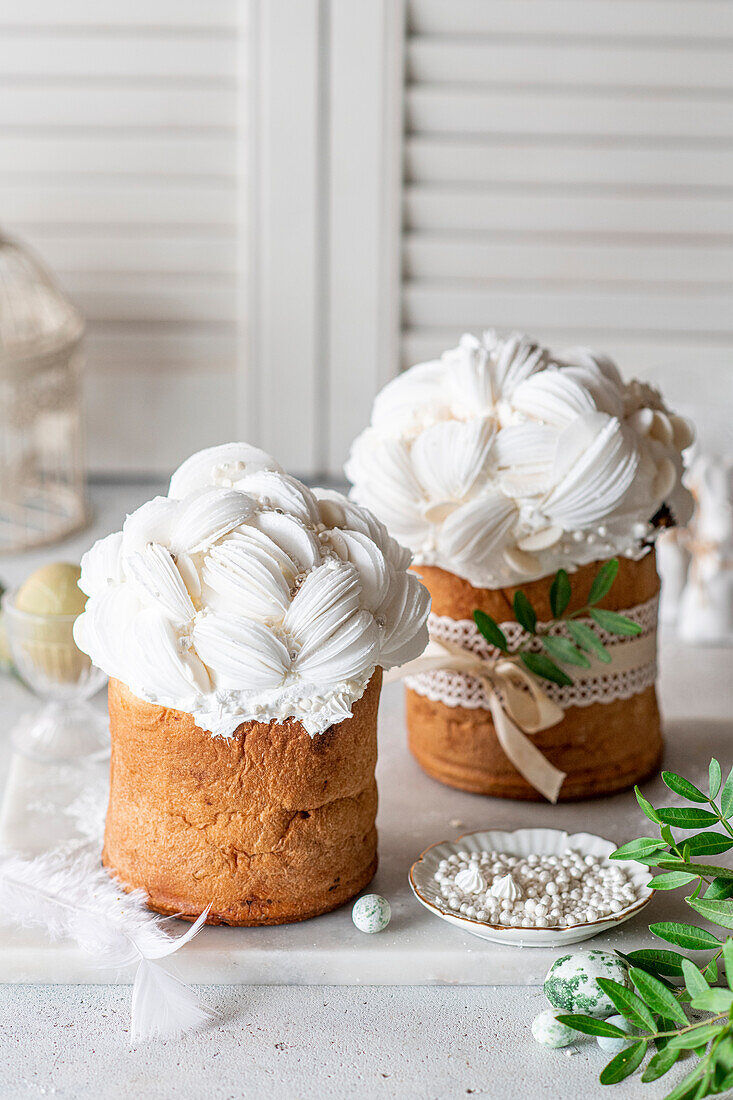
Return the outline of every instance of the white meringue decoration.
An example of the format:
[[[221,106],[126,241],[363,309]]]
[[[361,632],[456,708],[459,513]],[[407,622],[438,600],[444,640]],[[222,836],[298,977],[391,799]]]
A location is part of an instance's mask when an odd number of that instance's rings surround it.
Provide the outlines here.
[[[480,570],[489,570],[497,552],[503,545],[517,517],[516,503],[500,492],[495,490],[487,492],[452,512],[443,524],[438,536],[438,549],[442,559],[456,562],[460,566],[475,567]]]
[[[639,460],[639,455],[633,433],[616,419],[601,413],[589,413],[577,417],[561,435],[553,473],[555,487],[541,504],[541,509],[550,520],[571,531],[602,521],[619,507],[634,480]]]
[[[487,887],[487,883],[480,870],[477,863],[471,862],[469,866],[458,872],[455,877],[455,883],[458,888],[465,893],[474,895],[483,893]]]
[[[489,331],[480,338],[466,336],[440,359],[413,367],[385,388],[376,400],[371,424],[354,442],[345,470],[353,485],[351,498],[374,512],[390,531],[413,551],[417,564],[437,565],[459,575],[477,587],[501,587],[617,555],[640,559],[647,552],[660,529],[651,522],[664,505],[677,523],[684,523],[692,510],[690,494],[682,485],[682,452],[694,437],[688,421],[671,413],[653,386],[633,381],[625,385],[612,359],[582,347],[554,353],[515,333],[504,340]]]
[[[109,586],[121,584],[124,580],[124,574],[121,555],[123,538],[123,532],[115,532],[96,542],[93,547],[82,556],[79,586],[87,596],[96,595]]]
[[[194,617],[195,610],[186,586],[169,551],[158,543],[149,543],[145,548],[126,557],[125,568],[130,579],[135,585],[143,601],[159,607],[173,622],[186,623]]]
[[[375,517],[340,494],[322,490],[315,493],[281,471],[272,458],[244,444],[232,444],[191,457],[172,478],[172,490],[181,497],[156,498],[128,517],[122,530],[100,541],[83,557],[81,584],[90,599],[74,626],[76,643],[109,675],[124,681],[139,698],[192,714],[198,725],[216,735],[229,736],[243,721],[299,719],[312,736],[347,718],[378,665],[389,667],[418,656],[427,643],[428,592],[407,569],[412,559]]]
[[[173,552],[184,552],[190,555],[206,549],[224,535],[246,521],[254,512],[254,499],[233,489],[206,488],[193,493],[182,501],[171,529],[170,545]]]
[[[488,418],[475,418],[468,421],[445,421],[426,429],[416,440],[411,453],[412,466],[426,496],[430,501],[457,503],[468,497],[474,485],[484,472],[494,433],[493,423]]]
[[[489,892],[495,897],[502,900],[515,901],[519,899],[522,895],[522,891],[511,874],[507,873],[506,875],[496,880],[492,885]]]
[[[230,487],[235,479],[260,470],[282,470],[272,457],[256,447],[241,442],[220,445],[204,449],[189,457],[173,474],[169,485],[168,498],[181,499],[202,488],[213,485]]]
[[[277,688],[282,684],[291,664],[290,656],[284,642],[265,626],[234,614],[220,613],[203,613],[195,623],[191,637],[197,653],[212,672],[216,687],[236,690]]]

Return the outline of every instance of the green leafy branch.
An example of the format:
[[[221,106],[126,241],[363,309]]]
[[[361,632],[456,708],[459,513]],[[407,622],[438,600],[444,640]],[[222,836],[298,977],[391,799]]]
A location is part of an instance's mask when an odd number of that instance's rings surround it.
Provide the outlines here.
[[[546,624],[538,624],[538,616],[525,592],[519,588],[514,595],[513,608],[516,620],[527,633],[540,641],[544,652],[536,652],[529,641],[514,651],[532,674],[566,687],[574,682],[561,665],[590,668],[590,654],[604,663],[610,663],[611,657],[601,639],[591,626],[577,620],[590,618],[597,626],[614,635],[631,636],[641,634],[641,626],[624,615],[597,606],[609,592],[616,578],[619,567],[618,559],[611,559],[603,564],[593,580],[586,604],[573,612],[567,613],[572,594],[570,578],[564,569],[559,570],[552,581],[549,596],[553,620]],[[477,627],[487,641],[506,655],[510,655],[508,641],[504,632],[496,621],[484,611],[475,610],[473,616]],[[566,634],[558,636],[550,631],[558,622],[563,624]]]
[[[606,1021],[583,1015],[558,1015],[560,1021],[582,1033],[624,1039],[628,1043],[604,1068],[599,1078],[602,1084],[618,1083],[636,1070],[652,1045],[655,1050],[642,1075],[642,1082],[652,1082],[665,1075],[680,1058],[689,1053],[698,1059],[694,1067],[664,1100],[690,1100],[718,1094],[733,1088],[733,936],[723,940],[704,927],[676,922],[662,922],[649,925],[654,937],[687,951],[708,953],[702,961],[666,948],[641,949],[620,957],[629,965],[628,976],[633,990],[605,978],[597,981],[619,1012],[636,1029],[632,1037]],[[723,784],[720,763],[711,759],[707,795],[687,779],[667,770],[661,776],[667,787],[692,805],[654,808],[636,787],[636,796],[644,815],[659,828],[660,837],[641,837],[618,848],[610,859],[638,861],[659,871],[650,882],[652,889],[667,890],[695,885],[686,902],[697,914],[723,929],[733,929],[733,870],[723,865],[700,862],[697,857],[717,855],[733,849],[733,769]],[[684,1006],[709,1014],[699,1020],[689,1020]],[[693,834],[684,838],[676,837],[672,828]]]

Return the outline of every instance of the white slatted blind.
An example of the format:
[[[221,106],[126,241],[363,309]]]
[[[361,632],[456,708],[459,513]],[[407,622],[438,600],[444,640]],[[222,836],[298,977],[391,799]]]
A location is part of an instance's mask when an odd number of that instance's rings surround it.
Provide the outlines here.
[[[196,448],[232,437],[236,431],[235,392],[237,333],[237,234],[240,230],[243,130],[237,115],[237,86],[247,77],[243,70],[246,3],[229,0],[26,0],[0,6],[0,224],[32,244],[46,260],[88,319],[88,394],[91,467],[95,471],[165,472]]]
[[[403,366],[437,354],[465,330],[520,328],[555,346],[586,342],[616,355],[627,373],[639,372],[663,382],[673,399],[691,408],[700,400],[733,400],[733,3],[725,0],[415,0],[408,0],[403,265]]]

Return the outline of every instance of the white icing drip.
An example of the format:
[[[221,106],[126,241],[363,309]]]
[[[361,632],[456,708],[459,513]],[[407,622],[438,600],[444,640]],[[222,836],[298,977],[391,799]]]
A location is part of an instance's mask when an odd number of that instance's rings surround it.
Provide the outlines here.
[[[372,510],[413,553],[417,563],[440,565],[480,587],[503,587],[616,555],[637,559],[657,534],[649,521],[665,503],[678,523],[685,524],[691,513],[691,496],[683,487],[681,450],[693,440],[689,423],[669,412],[656,389],[639,382],[624,383],[611,359],[580,347],[555,354],[517,335],[501,340],[491,331],[480,340],[467,336],[440,360],[415,366],[386,386],[375,401],[371,424],[355,441],[345,470],[353,485],[352,498]]]
[[[388,535],[385,526],[361,507],[336,493],[310,489],[282,472],[272,458],[244,444],[230,444],[194,455],[172,476],[170,497],[153,499],[127,518],[122,531],[97,542],[83,558],[80,586],[90,599],[75,625],[75,641],[106,673],[125,682],[139,698],[192,714],[200,728],[228,737],[242,721],[299,719],[312,736],[349,716],[377,666],[388,668],[417,657],[427,643],[428,592],[408,569],[411,556]]]

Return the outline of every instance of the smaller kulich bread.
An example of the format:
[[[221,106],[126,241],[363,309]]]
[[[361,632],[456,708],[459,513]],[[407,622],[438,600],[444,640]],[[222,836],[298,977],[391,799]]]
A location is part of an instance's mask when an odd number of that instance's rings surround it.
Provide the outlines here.
[[[359,893],[371,880],[377,868],[376,810],[377,713],[382,673],[377,668],[361,698],[354,703],[352,717],[311,738],[298,720],[241,723],[231,738],[216,737],[198,728],[189,714],[139,700],[121,681],[110,679],[109,706],[112,747],[109,802],[102,861],[129,888],[143,888],[154,911],[194,919],[211,904],[207,924],[272,925],[303,920],[333,910]]]
[[[560,802],[612,794],[646,778],[658,768],[662,751],[662,730],[655,688],[653,684],[631,697],[580,707],[570,705],[559,723],[535,735],[531,741],[553,765],[567,773],[559,795]],[[542,795],[514,768],[498,741],[490,711],[436,702],[407,688],[407,723],[410,749],[422,768],[432,777],[448,785],[474,793],[524,800],[542,800]],[[541,621],[552,619],[549,596],[552,578],[548,577],[519,586],[494,589],[475,589],[468,581],[437,567],[421,565],[415,568],[431,593],[433,614],[468,621],[479,608],[501,623],[515,619],[512,603],[517,587],[526,592]],[[620,558],[619,571],[611,590],[598,606],[619,612],[650,600],[660,589],[653,550],[638,561]],[[568,612],[584,606],[601,562],[580,567],[571,577],[573,595]]]

